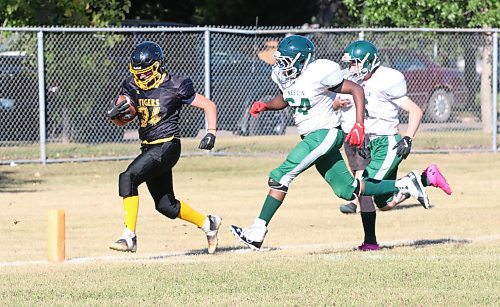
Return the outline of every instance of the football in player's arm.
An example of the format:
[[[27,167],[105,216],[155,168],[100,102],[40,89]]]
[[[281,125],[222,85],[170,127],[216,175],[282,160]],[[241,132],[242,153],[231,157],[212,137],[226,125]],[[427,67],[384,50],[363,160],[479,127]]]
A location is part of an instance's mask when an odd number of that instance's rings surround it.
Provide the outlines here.
[[[203,215],[176,197],[173,189],[172,170],[180,157],[181,149],[179,118],[182,105],[188,104],[203,110],[206,116],[207,132],[199,144],[200,149],[211,150],[214,146],[216,138],[216,105],[204,96],[195,92],[192,80],[188,77],[172,74],[167,71],[163,49],[156,43],[147,41],[138,45],[132,53],[129,65],[130,76],[123,82],[119,98],[116,103],[111,103],[107,113],[108,117],[116,124],[121,125],[132,119],[131,113],[136,112],[140,121],[139,128],[139,137],[141,141],[141,152],[119,176],[119,194],[123,199],[123,205],[125,213],[124,229],[119,239],[110,245],[111,249],[120,251],[133,252],[137,250],[136,224],[139,205],[138,186],[145,182],[150,193],[154,200],[156,210],[167,218],[174,219],[179,218],[194,224],[205,233],[208,243],[208,253],[214,253],[218,243],[217,235],[222,219],[215,215]]]

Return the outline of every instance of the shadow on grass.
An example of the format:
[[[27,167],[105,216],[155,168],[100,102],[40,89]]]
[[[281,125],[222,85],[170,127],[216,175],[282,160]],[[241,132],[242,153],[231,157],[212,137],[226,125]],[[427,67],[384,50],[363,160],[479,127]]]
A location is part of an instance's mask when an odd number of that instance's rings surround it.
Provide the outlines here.
[[[429,246],[443,244],[467,244],[472,243],[472,241],[464,239],[442,238],[441,239],[419,240],[412,241],[398,244],[389,245],[385,245],[381,246],[381,249],[393,249],[399,247],[408,247],[423,248]]]
[[[0,171],[0,193],[5,192],[13,193],[17,193],[36,192],[37,189],[30,188],[26,188],[27,185],[39,184],[43,181],[40,179],[25,179],[15,178],[16,171]]]
[[[401,210],[415,208],[422,208],[422,205],[418,204],[401,204],[389,211],[397,210]]]
[[[128,257],[132,254],[124,253],[117,253],[116,256],[88,257],[79,257],[66,259],[66,263],[80,263],[98,261],[115,261],[138,262],[164,260],[189,256],[203,256],[208,255],[207,249],[196,249],[183,252],[176,252],[153,255],[139,255]],[[404,243],[386,244],[381,246],[381,250],[389,250],[398,247],[415,247],[419,248],[431,245],[442,244],[462,244],[471,243],[472,241],[463,239],[441,238],[443,239],[409,241]],[[228,246],[218,248],[216,254],[208,257],[215,257],[222,254],[243,254],[265,252],[271,252],[298,249],[293,246],[288,246],[266,247],[257,252],[243,246],[235,246],[227,247]],[[309,255],[315,255],[342,254],[357,252],[357,248],[348,248],[344,247],[324,249],[320,251],[314,251],[306,253]],[[304,249],[303,245],[297,248]]]
[[[388,250],[401,247],[409,247],[422,248],[429,246],[443,244],[468,244],[473,242],[465,239],[441,238],[442,239],[418,240],[405,242],[392,244],[385,244],[381,245],[381,250]],[[233,246],[231,247],[222,247],[218,248],[216,254],[231,253],[240,253],[263,252],[269,252],[293,249],[292,247],[264,247],[259,251],[254,251],[247,247],[241,246]],[[355,251],[357,251],[357,248],[347,249],[341,248],[332,250],[309,253],[312,254],[339,253],[345,253]],[[199,249],[195,250],[191,250],[182,254],[182,256],[189,256],[204,255],[208,254],[207,249]],[[151,260],[156,260],[169,258],[181,255],[177,254],[166,254],[162,255],[147,257]]]
[[[193,256],[208,255],[207,248],[201,249],[190,250],[186,252],[182,253],[176,253],[160,255],[150,256],[146,258],[149,260],[158,260],[181,256]],[[219,254],[234,253],[247,253],[256,252],[247,247],[241,246],[235,246],[231,247],[221,247],[217,248],[215,255]],[[280,247],[265,247],[267,248],[262,248],[261,252],[277,251],[284,249]]]
[[[397,248],[413,247],[414,248],[424,248],[428,246],[450,244],[469,244],[473,242],[470,240],[463,239],[443,238],[438,239],[418,240],[411,241],[392,243],[380,244],[380,250],[391,250]],[[319,251],[310,252],[309,255],[326,254],[341,254],[355,252],[360,252],[357,247],[348,248],[342,247],[338,247],[340,248],[326,249]],[[376,251],[364,251],[361,253],[374,252],[378,252]]]
[[[409,209],[418,208],[422,208],[422,205],[413,203],[415,204],[400,204],[393,208],[393,209],[385,211],[379,210],[376,211],[385,214],[386,212],[390,212],[392,211]],[[355,215],[360,213],[359,208],[356,213],[342,213],[345,215]],[[432,209],[432,206],[429,208]]]

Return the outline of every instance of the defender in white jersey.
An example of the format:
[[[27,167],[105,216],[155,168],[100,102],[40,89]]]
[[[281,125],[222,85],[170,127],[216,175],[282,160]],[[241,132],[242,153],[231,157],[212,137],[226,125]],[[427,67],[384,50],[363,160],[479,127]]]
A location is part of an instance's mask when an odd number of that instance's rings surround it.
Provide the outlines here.
[[[370,151],[371,161],[366,167],[363,176],[378,180],[389,179],[396,179],[398,166],[409,154],[411,150],[412,140],[420,124],[423,112],[407,95],[406,81],[402,73],[389,67],[380,66],[380,62],[378,50],[371,42],[361,40],[352,43],[346,48],[342,61],[349,65],[348,78],[355,81],[363,87],[365,95],[365,117],[366,133],[369,139],[368,147]],[[364,243],[357,248],[364,251],[380,249],[376,239],[375,230],[376,211],[371,197],[361,196],[359,201],[361,206],[361,214],[365,236]],[[439,187],[448,194],[451,194],[451,190],[446,180],[435,164],[431,165],[419,175],[424,186],[432,186]],[[396,198],[391,194],[374,196],[374,200],[377,207],[384,211],[389,210],[408,197],[405,193],[400,193]],[[408,126],[403,137],[398,134],[399,116],[400,108],[408,113],[409,120]],[[348,112],[342,112],[342,116],[353,118]],[[345,205],[340,208],[342,212],[348,211]]]
[[[229,228],[238,240],[253,249],[259,249],[267,232],[267,225],[284,200],[289,186],[295,177],[314,165],[333,190],[337,196],[347,200],[351,200],[362,195],[385,195],[399,192],[410,193],[425,205],[429,203],[427,195],[419,177],[412,173],[399,180],[389,180],[375,181],[368,179],[356,180],[351,176],[339,151],[345,139],[352,145],[361,147],[364,137],[364,96],[363,89],[352,81],[344,80],[338,63],[327,60],[314,58],[315,48],[311,40],[303,36],[293,35],[282,40],[275,54],[276,63],[273,68],[272,78],[282,92],[268,103],[255,102],[249,112],[255,116],[264,110],[279,110],[289,106],[293,109],[295,123],[302,139],[288,155],[285,161],[270,173],[268,184],[270,189],[259,216],[251,227],[243,228],[233,225]],[[352,95],[356,111],[356,121],[346,138],[340,126],[340,121],[333,107],[333,101],[338,92]]]

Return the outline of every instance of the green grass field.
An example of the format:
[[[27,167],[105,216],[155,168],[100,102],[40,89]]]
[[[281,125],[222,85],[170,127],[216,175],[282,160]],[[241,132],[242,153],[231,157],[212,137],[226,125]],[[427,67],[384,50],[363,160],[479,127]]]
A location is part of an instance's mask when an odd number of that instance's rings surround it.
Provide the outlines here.
[[[0,166],[0,192],[2,247],[0,254],[0,297],[2,305],[121,306],[207,305],[228,306],[262,305],[266,306],[399,305],[454,306],[497,305],[500,300],[500,191],[500,154],[411,155],[401,166],[401,175],[412,168],[422,169],[430,162],[436,162],[447,176],[455,194],[449,196],[436,189],[428,189],[434,207],[426,211],[412,199],[398,210],[377,213],[377,235],[383,249],[378,252],[360,252],[353,250],[364,239],[359,215],[343,216],[337,209],[344,202],[337,198],[314,170],[309,170],[294,181],[286,200],[271,223],[263,252],[252,252],[240,246],[228,231],[229,224],[249,225],[258,214],[267,190],[267,173],[281,162],[282,157],[227,157],[207,156],[183,157],[174,170],[176,195],[204,213],[215,213],[223,217],[218,254],[206,255],[204,234],[194,226],[180,220],[169,220],[157,213],[145,187],[140,188],[141,202],[138,223],[138,253],[124,254],[109,250],[108,245],[120,236],[123,225],[123,215],[117,184],[118,174],[125,169],[129,161],[6,166]],[[66,262],[61,264],[47,263],[47,211],[60,207],[66,211]]]

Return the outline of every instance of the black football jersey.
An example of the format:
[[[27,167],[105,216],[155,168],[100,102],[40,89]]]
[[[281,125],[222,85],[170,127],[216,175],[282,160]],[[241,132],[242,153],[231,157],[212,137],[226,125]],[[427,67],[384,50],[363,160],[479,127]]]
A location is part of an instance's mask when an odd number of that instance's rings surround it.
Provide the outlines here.
[[[136,107],[140,121],[139,136],[141,140],[150,142],[156,140],[172,136],[180,137],[179,118],[180,111],[183,104],[192,104],[196,94],[192,80],[188,77],[173,75],[167,75],[159,87],[148,90],[142,90],[136,85],[131,75],[123,83],[120,95],[125,95],[130,97]]]

